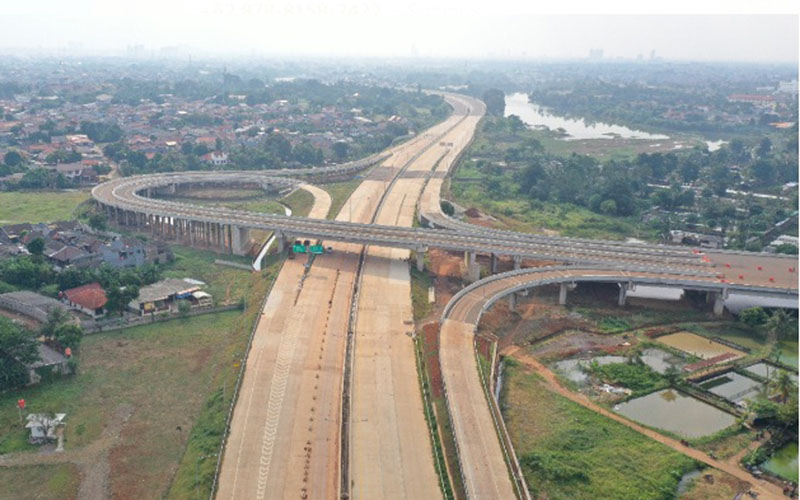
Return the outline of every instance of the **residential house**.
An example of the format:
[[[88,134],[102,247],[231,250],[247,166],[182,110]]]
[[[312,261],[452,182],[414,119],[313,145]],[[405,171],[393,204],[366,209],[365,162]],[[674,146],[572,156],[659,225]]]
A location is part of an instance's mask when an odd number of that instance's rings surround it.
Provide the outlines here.
[[[108,301],[105,291],[99,283],[94,282],[78,287],[69,289],[64,291],[59,294],[60,299],[72,308],[80,311],[90,316],[95,319],[101,317],[106,313],[105,306]]]

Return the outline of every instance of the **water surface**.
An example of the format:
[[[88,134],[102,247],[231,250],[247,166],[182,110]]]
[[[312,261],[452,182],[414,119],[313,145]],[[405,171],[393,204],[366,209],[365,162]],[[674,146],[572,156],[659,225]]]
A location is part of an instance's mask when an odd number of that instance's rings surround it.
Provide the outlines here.
[[[529,102],[527,93],[516,93],[505,96],[505,116],[516,115],[520,117],[524,123],[533,128],[548,128],[554,131],[561,129],[566,133],[565,140],[599,139],[612,139],[616,137],[628,139],[663,140],[670,137],[660,134],[653,134],[628,128],[624,126],[598,122],[589,124],[583,119],[574,119],[556,115],[536,104]]]
[[[618,405],[614,408],[617,412],[626,417],[645,425],[665,430],[686,438],[698,438],[718,432],[736,423],[735,417],[706,403],[671,389],[665,389]]]

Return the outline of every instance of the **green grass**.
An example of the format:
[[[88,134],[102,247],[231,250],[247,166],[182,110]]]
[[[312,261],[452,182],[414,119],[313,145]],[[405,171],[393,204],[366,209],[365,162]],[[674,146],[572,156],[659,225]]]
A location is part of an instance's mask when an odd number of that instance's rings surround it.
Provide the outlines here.
[[[79,205],[90,198],[88,190],[70,190],[68,191],[59,191],[45,192],[41,191],[29,192],[20,191],[14,192],[0,192],[0,225],[28,222],[30,223],[49,222],[73,219],[73,213]]]
[[[611,363],[602,365],[590,365],[591,372],[609,384],[621,385],[637,393],[650,391],[664,383],[664,379],[658,373],[654,371],[646,365],[637,363]]]
[[[290,207],[293,216],[299,216],[304,217],[308,215],[314,203],[314,195],[303,189],[297,189],[281,200],[286,205]]]
[[[213,296],[215,304],[234,303],[246,296],[250,284],[248,278],[251,273],[246,271],[213,263],[217,259],[227,260],[245,264],[251,264],[251,258],[231,255],[221,255],[211,251],[179,246],[172,247],[175,258],[168,266],[163,274],[165,278],[189,278],[201,280],[207,284],[206,290]]]
[[[533,374],[525,373],[523,368],[510,363],[507,367],[501,403],[509,432],[533,498],[566,499],[589,499],[606,498],[640,500],[673,498],[681,476],[695,467],[694,461],[614,421],[593,412],[546,389],[542,381]]]
[[[331,207],[328,214],[328,219],[334,219],[337,215],[346,201],[352,193],[363,181],[362,179],[355,179],[347,181],[330,183],[319,186],[330,194],[331,198]]]
[[[76,466],[71,464],[60,464],[56,465],[44,465],[25,467],[0,467],[0,498],[20,500],[31,500],[48,499],[71,500],[77,497],[79,482],[79,474]]]
[[[433,304],[429,302],[429,289],[433,284],[433,277],[426,271],[418,272],[414,264],[409,266],[411,278],[411,293],[414,321],[419,320],[428,316],[433,308]]]
[[[30,412],[66,412],[65,448],[76,449],[96,441],[118,408],[130,408],[132,414],[121,435],[119,445],[110,452],[112,496],[128,498],[191,498],[196,494],[208,498],[216,457],[199,460],[199,456],[217,453],[237,376],[252,325],[260,311],[260,303],[277,271],[279,261],[274,257],[263,273],[250,273],[208,264],[206,252],[178,248],[193,277],[206,280],[215,290],[228,282],[234,293],[249,297],[246,310],[211,314],[86,336],[81,347],[78,373],[74,376],[0,395],[0,453],[29,449],[14,403],[20,397],[25,398]],[[200,483],[194,484],[195,465],[199,465]],[[58,495],[46,498],[63,498]]]
[[[598,324],[599,330],[605,333],[614,333],[623,331],[628,329],[632,326],[626,320],[616,317],[611,316],[607,316],[602,318]]]

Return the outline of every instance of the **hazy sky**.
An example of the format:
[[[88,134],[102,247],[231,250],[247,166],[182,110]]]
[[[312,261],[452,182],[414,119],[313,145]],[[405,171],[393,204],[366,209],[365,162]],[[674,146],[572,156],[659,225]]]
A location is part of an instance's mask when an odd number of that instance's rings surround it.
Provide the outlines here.
[[[565,58],[586,57],[590,48],[603,48],[607,57],[648,55],[652,48],[663,58],[701,60],[798,61],[798,17],[783,0],[764,3],[734,0],[726,2],[674,0],[659,8],[658,16],[639,4],[650,2],[616,3],[562,0],[546,7],[536,0],[519,4],[509,0],[458,1],[316,0],[5,0],[3,7],[0,48],[20,47],[49,49],[80,48],[87,51],[114,51],[121,55],[129,45],[143,45],[148,52],[167,46],[179,46],[182,54],[227,53],[274,55],[401,56],[493,57]],[[748,15],[697,15],[720,10],[708,7],[719,4]],[[753,4],[768,5],[768,10],[754,11]],[[558,15],[582,11],[583,15]],[[774,15],[757,15],[753,12],[767,12]],[[692,15],[662,15],[688,12]]]

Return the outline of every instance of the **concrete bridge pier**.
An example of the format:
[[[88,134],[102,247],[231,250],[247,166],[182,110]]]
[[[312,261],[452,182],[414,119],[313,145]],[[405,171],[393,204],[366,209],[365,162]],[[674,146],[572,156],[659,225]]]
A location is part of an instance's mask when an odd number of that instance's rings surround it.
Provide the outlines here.
[[[517,270],[521,269],[522,260],[522,256],[513,256],[513,262],[514,270]]]
[[[574,290],[578,286],[574,283],[561,283],[559,293],[559,305],[566,305],[567,301],[567,297],[568,291]]]
[[[423,247],[420,247],[415,250],[416,256],[416,265],[417,271],[422,272],[424,269],[424,259],[425,253],[427,249]]]
[[[508,307],[510,311],[514,311],[516,304],[517,300],[516,299],[516,293],[511,293],[507,296],[508,298]]]
[[[724,309],[724,301],[728,298],[729,294],[728,288],[726,287],[720,292],[707,292],[707,301],[711,302],[713,299],[713,314],[716,316],[722,316]]]
[[[495,274],[497,273],[497,269],[498,259],[497,254],[491,252],[490,257],[490,272],[491,274]]]
[[[480,280],[480,267],[476,261],[476,252],[465,252],[465,261],[467,269],[467,280],[470,282],[474,282]]]
[[[278,254],[283,254],[286,249],[288,241],[284,233],[279,231],[275,233],[275,237],[277,246],[277,250]]]
[[[248,245],[250,237],[249,229],[236,226],[231,226],[232,240],[231,244],[232,252],[236,255],[245,255],[248,249]]]
[[[559,305],[566,305],[568,289],[568,285],[565,283],[561,283],[560,285],[559,298],[559,302],[558,300]]]
[[[626,283],[618,283],[619,287],[618,305],[622,307],[626,305],[627,291],[632,289],[630,281]]]

